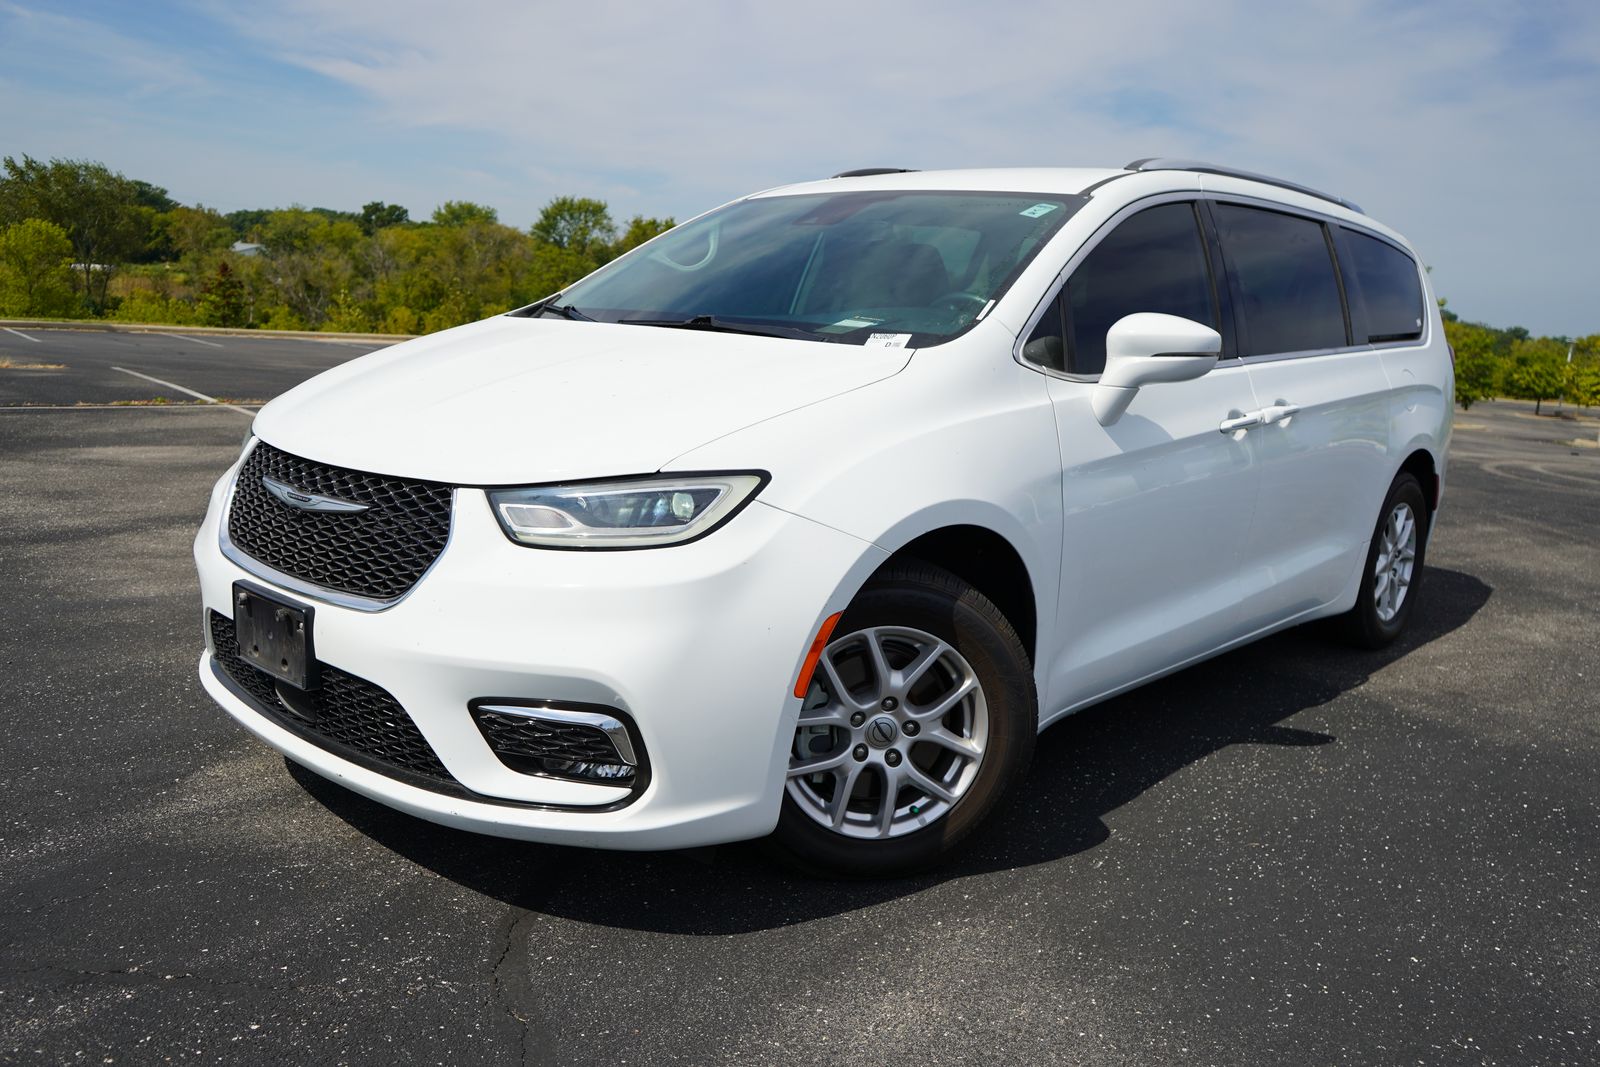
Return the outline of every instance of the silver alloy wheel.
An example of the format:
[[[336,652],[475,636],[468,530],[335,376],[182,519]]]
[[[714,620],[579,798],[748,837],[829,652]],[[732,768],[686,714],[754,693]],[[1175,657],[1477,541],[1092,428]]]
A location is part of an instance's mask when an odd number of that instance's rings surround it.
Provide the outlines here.
[[[1387,520],[1382,534],[1374,569],[1374,602],[1378,618],[1385,623],[1393,621],[1403,604],[1412,580],[1418,537],[1416,518],[1409,504],[1401,502],[1395,505]]]
[[[948,643],[929,633],[905,627],[873,627],[831,641],[822,654],[798,722],[786,784],[787,795],[814,821],[835,833],[862,839],[893,838],[931,825],[950,811],[976,780],[989,736],[988,710],[981,683],[967,661]]]

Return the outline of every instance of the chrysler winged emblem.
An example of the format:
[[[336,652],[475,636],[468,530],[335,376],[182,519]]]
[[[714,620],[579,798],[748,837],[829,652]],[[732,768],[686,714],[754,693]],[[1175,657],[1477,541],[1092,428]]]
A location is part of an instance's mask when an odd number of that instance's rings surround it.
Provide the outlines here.
[[[369,509],[368,505],[343,500],[328,496],[304,492],[268,476],[262,476],[262,484],[274,497],[285,504],[300,510],[323,513],[354,513],[363,512]]]

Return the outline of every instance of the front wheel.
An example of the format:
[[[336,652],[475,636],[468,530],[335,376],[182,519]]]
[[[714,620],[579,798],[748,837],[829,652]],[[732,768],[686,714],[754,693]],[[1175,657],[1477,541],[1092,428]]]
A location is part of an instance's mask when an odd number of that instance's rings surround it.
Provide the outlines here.
[[[1346,639],[1357,646],[1373,649],[1383,648],[1400,636],[1414,607],[1423,570],[1430,517],[1421,485],[1413,475],[1404,471],[1396,477],[1383,504],[1367,555],[1355,607],[1338,621]]]
[[[795,733],[775,843],[791,859],[808,869],[863,876],[907,874],[942,860],[986,818],[1028,766],[1038,727],[1031,666],[1014,628],[990,600],[954,575],[924,564],[891,568],[863,589],[841,619],[813,677]]]

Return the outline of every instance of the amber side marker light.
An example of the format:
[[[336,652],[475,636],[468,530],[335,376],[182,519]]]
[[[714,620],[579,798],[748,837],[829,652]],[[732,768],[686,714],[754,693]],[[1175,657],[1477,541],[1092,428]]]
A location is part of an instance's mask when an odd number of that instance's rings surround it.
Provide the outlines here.
[[[794,695],[798,698],[804,698],[809,688],[812,678],[822,654],[836,625],[842,616],[842,612],[838,612],[827,618],[821,625],[805,659],[794,690]]]

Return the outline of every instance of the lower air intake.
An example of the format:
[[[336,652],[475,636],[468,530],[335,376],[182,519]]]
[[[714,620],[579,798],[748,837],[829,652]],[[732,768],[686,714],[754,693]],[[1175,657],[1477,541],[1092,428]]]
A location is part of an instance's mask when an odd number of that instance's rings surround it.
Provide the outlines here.
[[[320,688],[294,695],[294,711],[279,699],[276,680],[247,662],[238,652],[234,621],[215,611],[208,614],[215,663],[256,710],[279,725],[325,749],[392,776],[408,777],[423,788],[459,787],[403,707],[383,688],[324,663],[319,666]]]

